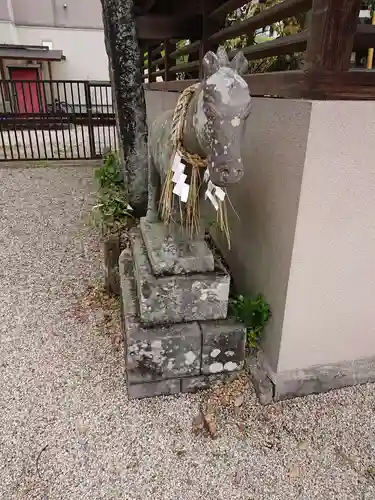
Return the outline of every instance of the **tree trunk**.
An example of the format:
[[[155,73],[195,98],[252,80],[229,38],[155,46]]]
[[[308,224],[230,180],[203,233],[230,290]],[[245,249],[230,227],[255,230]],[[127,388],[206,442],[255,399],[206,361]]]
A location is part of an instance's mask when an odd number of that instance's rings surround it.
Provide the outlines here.
[[[121,159],[124,167],[124,176],[128,191],[130,204],[133,208],[136,216],[141,216],[146,213],[147,203],[147,183],[148,173],[146,111],[142,75],[142,59],[137,37],[134,13],[134,0],[101,0],[102,4],[106,49],[108,54],[113,97],[115,107]]]

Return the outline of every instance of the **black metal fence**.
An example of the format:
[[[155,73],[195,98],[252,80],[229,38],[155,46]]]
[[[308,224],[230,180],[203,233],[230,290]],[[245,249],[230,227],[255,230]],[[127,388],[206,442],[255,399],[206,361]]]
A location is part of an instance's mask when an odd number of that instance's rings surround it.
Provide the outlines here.
[[[117,138],[111,86],[109,82],[73,81],[56,80],[52,81],[30,81],[0,80],[0,161],[23,160],[74,160],[99,158],[108,150],[117,149]]]

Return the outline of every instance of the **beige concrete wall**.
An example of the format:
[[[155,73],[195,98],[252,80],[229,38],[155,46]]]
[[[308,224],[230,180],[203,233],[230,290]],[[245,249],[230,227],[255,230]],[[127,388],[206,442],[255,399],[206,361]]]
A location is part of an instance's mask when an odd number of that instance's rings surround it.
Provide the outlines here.
[[[232,249],[229,253],[224,244],[222,249],[229,264],[235,283],[240,291],[253,294],[259,292],[263,293],[272,306],[273,317],[267,330],[263,347],[269,364],[274,371],[277,367],[287,288],[294,237],[310,119],[311,103],[302,101],[254,98],[252,104],[252,111],[248,119],[242,151],[245,169],[244,179],[228,191],[240,219],[230,212],[230,224],[232,235]],[[178,94],[149,91],[146,94],[148,115],[150,122],[159,113],[166,109],[174,107]]]
[[[177,92],[146,91],[145,93],[148,123],[151,124],[154,119],[161,113],[169,109],[173,109],[177,102],[179,95]]]
[[[244,179],[238,184],[227,190],[239,216],[239,220],[231,210],[229,219],[232,236],[232,248],[229,252],[222,247],[239,291],[253,294],[262,292],[272,307],[272,319],[266,331],[262,347],[273,370],[277,366],[292,252],[310,118],[311,103],[303,101],[255,98],[252,102],[252,112],[248,118],[242,152],[245,169]]]
[[[375,102],[313,102],[311,121],[289,285],[278,368],[279,372],[361,359],[375,356],[375,315],[374,310],[375,288],[375,169],[374,148],[375,126]]]

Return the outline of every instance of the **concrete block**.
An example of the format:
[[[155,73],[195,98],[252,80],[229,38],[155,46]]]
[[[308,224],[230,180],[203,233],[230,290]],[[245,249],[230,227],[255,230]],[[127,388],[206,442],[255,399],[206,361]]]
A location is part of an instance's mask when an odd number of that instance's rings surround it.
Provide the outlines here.
[[[128,392],[128,397],[130,400],[135,399],[147,398],[152,397],[163,395],[169,395],[176,394],[180,392],[180,379],[171,379],[155,382],[149,382],[134,384],[129,384],[129,381],[127,386]]]
[[[210,321],[200,322],[202,333],[203,344],[202,351],[202,359],[201,372],[205,375],[237,371],[243,368],[245,356],[245,347],[246,331],[244,326],[230,319],[220,321]]]
[[[140,218],[140,228],[150,262],[153,274],[157,276],[182,274],[214,272],[214,257],[203,238],[192,241],[178,224],[168,226],[162,222],[151,223],[147,222],[146,218]]]
[[[134,268],[139,308],[140,321],[145,324],[152,325],[226,318],[227,313],[230,281],[230,277],[225,269],[217,269],[214,273],[167,276],[158,277],[153,274],[147,255],[147,251],[143,243],[139,230],[132,230],[131,239],[134,262]]]
[[[151,381],[197,375],[200,373],[201,355],[201,332],[197,323],[183,323],[152,328],[146,328],[135,321],[129,324],[125,340],[126,346],[126,364],[127,378],[130,383]]]

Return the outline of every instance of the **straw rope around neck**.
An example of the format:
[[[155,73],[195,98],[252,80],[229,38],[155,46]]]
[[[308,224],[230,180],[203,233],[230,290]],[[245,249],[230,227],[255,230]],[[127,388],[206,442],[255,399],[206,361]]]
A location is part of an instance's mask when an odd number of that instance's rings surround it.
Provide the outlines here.
[[[192,168],[191,173],[190,186],[188,198],[186,205],[186,213],[184,213],[180,202],[180,209],[181,225],[187,230],[190,237],[192,237],[199,232],[200,226],[199,192],[201,184],[201,176],[199,170],[207,167],[207,160],[200,157],[199,155],[188,152],[183,145],[183,138],[185,122],[190,102],[201,84],[195,84],[186,88],[179,97],[178,101],[174,110],[171,128],[171,138],[173,154],[178,153],[183,161]],[[172,215],[173,185],[172,179],[173,175],[172,168],[169,168],[162,190],[160,202],[160,210],[163,221],[168,224],[173,221]]]
[[[203,175],[201,175],[201,169],[206,169],[208,165],[207,160],[199,155],[188,152],[183,145],[183,139],[185,122],[190,103],[196,91],[200,88],[200,84],[198,83],[186,88],[181,94],[174,110],[171,128],[171,137],[173,156],[178,153],[185,164],[189,165],[191,169],[190,187],[185,214],[180,203],[179,207],[180,211],[181,225],[188,233],[191,239],[200,232],[200,206],[199,199],[200,191],[203,180]],[[166,175],[161,195],[159,209],[162,219],[167,224],[173,222],[172,212],[173,202],[173,173],[171,165]],[[230,248],[230,239],[227,215],[226,202],[219,202],[219,208],[217,212],[217,224],[219,229],[224,235]]]

